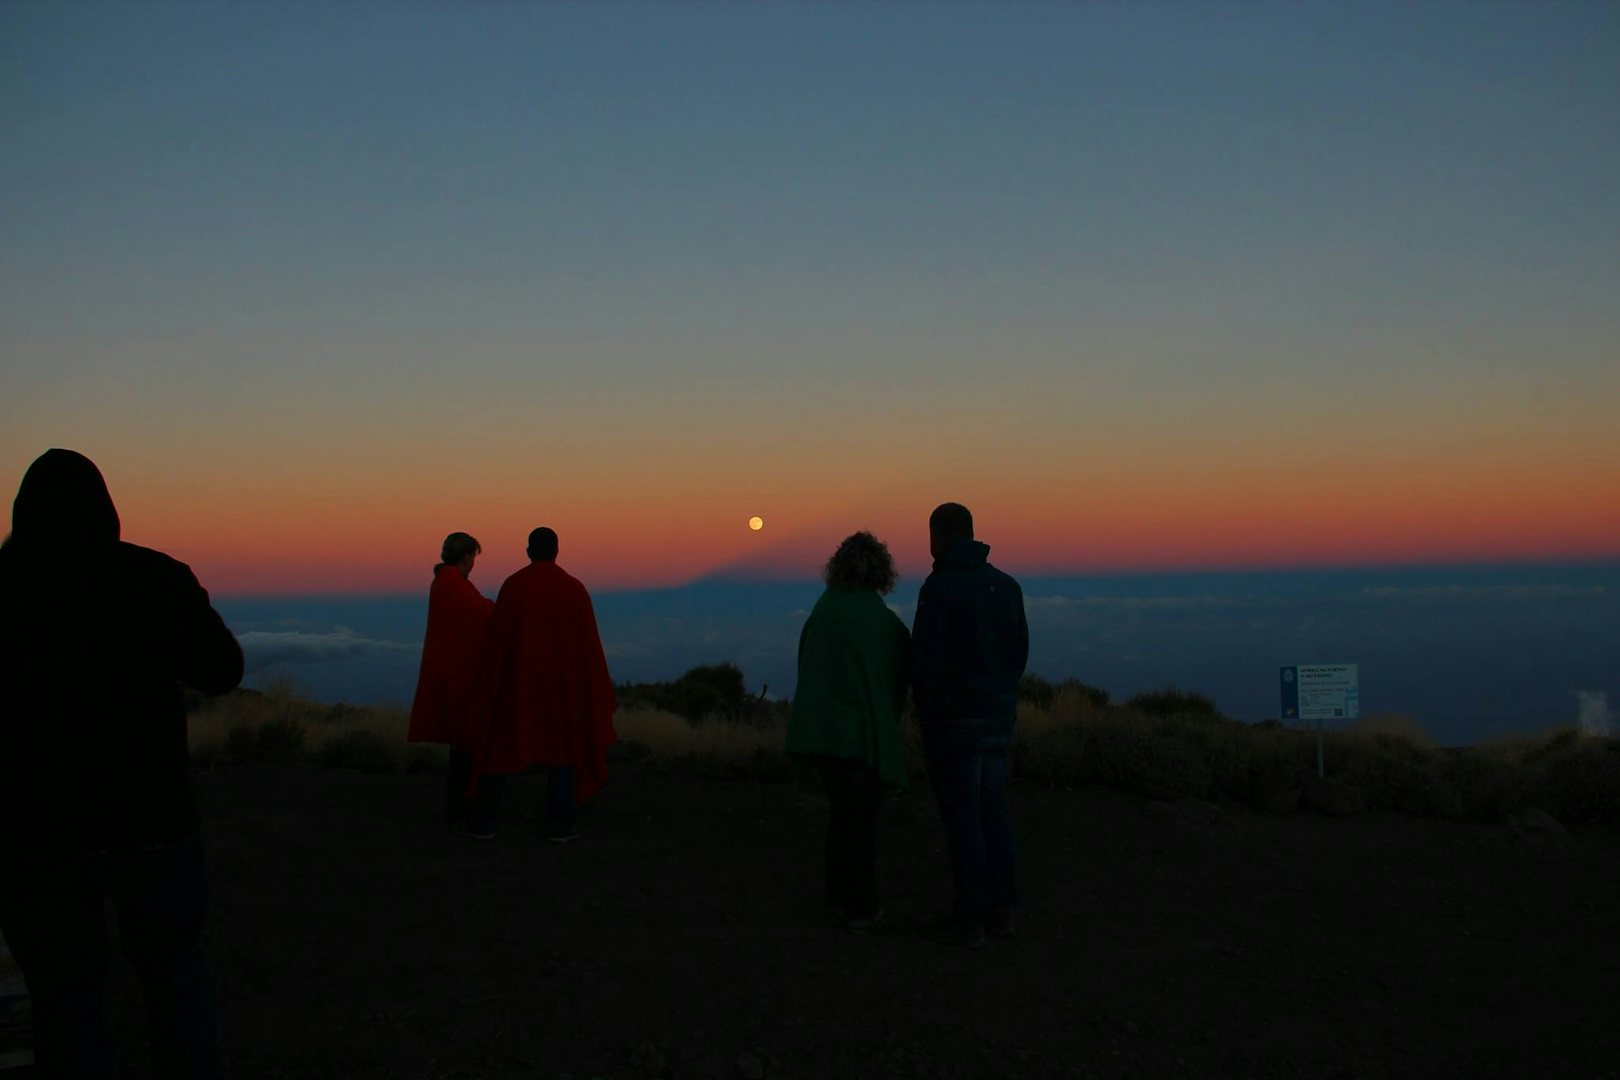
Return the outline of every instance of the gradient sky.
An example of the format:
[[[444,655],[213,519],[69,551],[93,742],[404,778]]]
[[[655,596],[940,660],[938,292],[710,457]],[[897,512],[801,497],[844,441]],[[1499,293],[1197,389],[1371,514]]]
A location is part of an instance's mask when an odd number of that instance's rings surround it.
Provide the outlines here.
[[[7,492],[47,446],[80,448],[103,466],[131,539],[176,553],[221,595],[419,589],[445,532],[464,528],[485,542],[485,589],[518,564],[527,529],[544,522],[562,533],[562,563],[598,587],[666,585],[717,572],[808,577],[841,535],[868,526],[891,540],[907,574],[926,569],[925,515],[944,498],[972,505],[1000,564],[1026,573],[1620,557],[1620,8],[1613,4],[615,4],[3,4],[0,19],[0,484]]]

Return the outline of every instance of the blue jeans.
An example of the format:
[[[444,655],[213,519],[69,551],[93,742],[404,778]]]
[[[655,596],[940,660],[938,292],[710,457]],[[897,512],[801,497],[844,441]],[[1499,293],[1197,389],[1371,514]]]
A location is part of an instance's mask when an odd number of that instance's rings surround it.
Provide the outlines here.
[[[32,1001],[36,1064],[40,1076],[83,1078],[112,1077],[114,1056],[103,1021],[103,993],[110,952],[102,906],[110,898],[117,915],[121,950],[137,973],[142,984],[155,1076],[166,1078],[212,1078],[220,1076],[214,998],[203,955],[205,880],[200,840],[193,838],[130,851],[97,852],[30,860],[7,868],[7,879],[0,891],[0,928],[24,975]]]
[[[950,721],[922,724],[923,743],[947,841],[954,881],[953,914],[960,928],[983,930],[991,913],[1009,914],[1018,907],[1014,878],[1015,847],[1007,800],[1009,724],[987,721]]]

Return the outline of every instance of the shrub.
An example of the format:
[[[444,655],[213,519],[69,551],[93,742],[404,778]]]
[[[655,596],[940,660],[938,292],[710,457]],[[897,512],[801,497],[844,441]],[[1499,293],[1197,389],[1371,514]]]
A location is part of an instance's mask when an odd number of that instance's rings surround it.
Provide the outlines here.
[[[306,734],[305,726],[297,720],[281,718],[269,720],[255,725],[248,725],[232,728],[225,737],[221,756],[230,763],[256,764],[286,764],[302,760]]]
[[[1042,710],[1050,708],[1056,691],[1052,683],[1048,680],[1036,674],[1027,673],[1020,678],[1017,690],[1017,698],[1020,703],[1027,702]]]
[[[1607,821],[1620,821],[1620,743],[1610,739],[1586,737],[1568,741],[1556,738],[1557,751],[1540,755],[1535,759],[1537,766],[1531,785],[1535,804],[1567,824],[1583,824]]]
[[[1059,697],[1066,694],[1074,695],[1085,701],[1093,708],[1103,708],[1109,704],[1110,696],[1108,691],[1071,677],[1055,683],[1037,674],[1030,673],[1023,676],[1018,685],[1018,701],[1022,704],[1026,703],[1042,710],[1050,709]]]
[[[321,744],[316,756],[317,761],[325,767],[352,769],[368,773],[385,773],[397,771],[402,763],[403,754],[399,744],[367,729],[357,728],[331,737]]]
[[[406,772],[414,774],[443,773],[447,767],[447,753],[443,747],[425,744],[408,744],[405,749],[403,766]]]
[[[1419,722],[1408,715],[1395,713],[1375,713],[1357,720],[1346,729],[1349,734],[1380,739],[1403,740],[1417,747],[1430,748],[1434,746],[1433,740]]]
[[[737,720],[753,712],[754,701],[746,691],[743,672],[733,663],[695,666],[671,683],[625,684],[615,689],[623,707],[666,711],[695,722],[713,718]]]
[[[1205,716],[1219,718],[1220,714],[1213,699],[1199,692],[1183,690],[1172,685],[1161,689],[1138,693],[1127,700],[1124,705],[1129,710],[1151,716]]]

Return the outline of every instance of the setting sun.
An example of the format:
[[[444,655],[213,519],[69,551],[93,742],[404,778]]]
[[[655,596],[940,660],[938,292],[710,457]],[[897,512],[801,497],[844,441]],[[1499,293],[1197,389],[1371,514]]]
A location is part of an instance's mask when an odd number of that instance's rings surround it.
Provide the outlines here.
[[[758,531],[762,529],[764,523],[762,518],[758,516],[754,516],[749,519],[748,524],[749,528],[754,531]]]

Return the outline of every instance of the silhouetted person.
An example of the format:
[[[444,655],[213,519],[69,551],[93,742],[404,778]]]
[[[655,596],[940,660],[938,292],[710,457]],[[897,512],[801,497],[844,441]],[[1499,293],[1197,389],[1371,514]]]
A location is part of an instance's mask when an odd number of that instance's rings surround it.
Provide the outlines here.
[[[170,1078],[219,1076],[214,1004],[203,953],[205,885],[198,816],[192,795],[182,682],[210,694],[235,688],[244,672],[241,650],[188,567],[156,551],[120,541],[120,521],[101,474],[89,458],[54,448],[31,464],[14,501],[11,532],[0,551],[0,849],[0,927],[25,976],[32,999],[36,1064],[44,1077],[111,1077],[113,1054],[102,1021],[103,986],[110,955],[102,907],[109,899],[118,917],[119,945],[143,984],[155,1076]]]
[[[606,779],[606,749],[617,739],[611,721],[617,705],[589,595],[583,584],[556,565],[558,539],[555,531],[541,526],[530,533],[527,551],[531,563],[504,581],[495,604],[492,635],[492,708],[487,737],[479,760],[475,817],[470,833],[480,838],[491,837],[504,776],[541,764],[548,772],[546,831],[549,839],[562,843],[576,838],[575,809],[598,792]]]
[[[831,811],[825,846],[826,897],[835,923],[855,932],[867,932],[881,923],[883,916],[877,890],[875,860],[876,822],[883,786],[905,787],[907,776],[898,734],[909,678],[909,630],[881,599],[893,589],[897,576],[888,548],[869,532],[860,531],[845,539],[826,564],[824,575],[827,587],[804,625],[799,642],[797,683],[785,746],[787,753],[816,762],[823,776]]]
[[[924,933],[937,941],[969,947],[982,946],[986,935],[1011,936],[1015,929],[1014,844],[1007,803],[1007,753],[1016,716],[1017,687],[1028,658],[1028,633],[1021,590],[1016,581],[988,563],[989,546],[973,539],[972,514],[958,503],[945,503],[934,509],[929,522],[933,569],[920,590],[913,629],[913,687],[916,712],[950,853],[954,883],[952,914],[923,924]]]
[[[444,818],[452,826],[462,826],[465,810],[465,792],[472,777],[474,753],[478,748],[484,727],[481,707],[487,707],[485,680],[490,625],[494,606],[469,580],[482,546],[468,533],[455,532],[446,537],[441,550],[441,560],[434,568],[420,671],[412,707],[407,742],[443,743],[450,748],[444,795]]]

